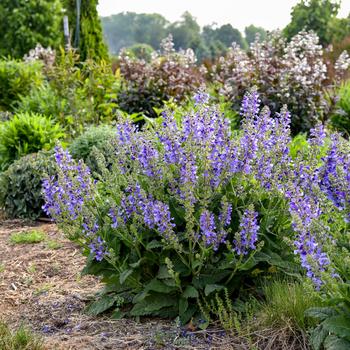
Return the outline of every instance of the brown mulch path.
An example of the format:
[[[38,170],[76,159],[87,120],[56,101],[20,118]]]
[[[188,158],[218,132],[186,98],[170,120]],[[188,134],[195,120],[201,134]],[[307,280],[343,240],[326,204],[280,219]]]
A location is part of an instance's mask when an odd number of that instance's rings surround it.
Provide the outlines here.
[[[184,334],[182,329],[178,328],[173,322],[161,320],[150,320],[146,322],[138,323],[132,320],[112,320],[102,317],[91,317],[84,314],[84,309],[89,300],[93,299],[95,293],[102,287],[97,278],[90,276],[80,276],[85,263],[85,259],[76,245],[65,238],[53,223],[35,223],[16,220],[0,222],[0,317],[12,326],[16,327],[23,323],[45,338],[45,349],[92,349],[210,349],[214,349],[211,344],[215,333],[206,342],[202,336],[198,345],[199,336]],[[34,244],[12,244],[9,239],[12,233],[33,230],[44,231],[48,239],[40,243]],[[50,249],[49,241],[57,243],[58,248]],[[222,342],[220,348],[233,349],[230,345],[225,346]]]
[[[92,317],[84,314],[84,308],[102,286],[97,278],[90,276],[81,276],[85,261],[78,246],[66,239],[53,223],[37,223],[14,220],[0,222],[0,319],[4,320],[12,327],[17,327],[21,324],[25,324],[44,339],[45,349],[73,350],[132,349],[138,350],[169,349],[220,349],[225,350],[266,349],[306,349],[299,345],[290,347],[284,336],[279,341],[279,333],[268,331],[257,336],[259,346],[254,345],[248,339],[228,336],[221,330],[187,332],[185,328],[181,328],[171,321],[153,319],[140,322],[128,319],[112,320],[105,317]],[[38,244],[12,244],[9,239],[13,232],[30,231],[34,229],[46,232],[47,239]],[[55,248],[51,242],[55,242]]]

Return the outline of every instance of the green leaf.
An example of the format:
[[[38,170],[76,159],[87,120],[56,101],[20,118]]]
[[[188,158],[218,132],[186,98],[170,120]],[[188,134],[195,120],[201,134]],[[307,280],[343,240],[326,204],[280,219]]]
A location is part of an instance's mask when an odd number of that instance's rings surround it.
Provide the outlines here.
[[[180,317],[185,313],[188,307],[188,300],[184,298],[180,298],[179,303],[179,313]]]
[[[195,304],[190,304],[187,308],[185,312],[181,315],[180,316],[180,320],[182,324],[186,324],[193,316],[197,310],[197,305]]]
[[[329,332],[334,334],[342,338],[346,338],[350,340],[350,318],[344,315],[336,315],[338,316],[333,316],[328,318],[322,323],[323,327],[329,331]]]
[[[178,288],[171,286],[169,286],[157,279],[153,279],[152,281],[145,286],[145,291],[154,291],[156,292],[168,294],[169,293],[176,290]]]
[[[119,278],[120,284],[123,284],[128,277],[132,274],[134,270],[133,269],[130,269],[126,270],[121,273]]]
[[[185,290],[183,294],[181,295],[185,298],[198,298],[199,296],[199,294],[196,288],[190,285],[188,285]]]
[[[327,337],[324,342],[324,346],[325,350],[349,350],[350,348],[350,342],[344,339],[339,338],[331,335]]]
[[[224,286],[215,284],[210,284],[206,286],[204,292],[206,296],[207,296],[212,293],[212,292],[221,290],[225,288]]]
[[[137,262],[129,264],[130,267],[135,268],[139,267],[143,261],[142,257],[141,260],[140,258]]]
[[[116,294],[112,296],[110,295],[105,295],[100,298],[89,305],[85,310],[85,312],[89,315],[93,315],[95,316],[107,310],[113,306],[117,298]]]
[[[162,243],[156,240],[153,240],[147,244],[146,249],[149,250],[156,248],[158,248],[163,247]]]
[[[144,291],[142,291],[134,296],[132,302],[132,303],[136,304],[140,302],[145,299],[145,298],[149,296],[149,293],[143,290]]]
[[[171,279],[162,279],[162,282],[168,286],[173,287],[177,287],[176,283],[174,279],[170,278]]]
[[[137,316],[150,315],[154,314],[158,311],[163,308],[174,306],[177,304],[176,300],[174,297],[164,294],[154,293],[135,305],[129,313],[133,316]]]
[[[312,330],[311,335],[311,343],[314,349],[315,350],[321,350],[323,342],[329,333],[328,332],[325,328],[324,329],[322,325],[323,324],[319,325],[314,329]]]
[[[168,269],[166,265],[161,265],[159,268],[158,275],[157,273],[157,278],[162,279],[166,279],[171,278],[173,277],[169,274]]]
[[[111,318],[112,319],[121,319],[127,314],[124,312],[122,312],[119,308],[117,309],[112,313]]]
[[[334,309],[325,307],[313,307],[315,308],[310,308],[306,310],[305,315],[311,317],[316,318],[321,320],[325,320],[327,318],[336,314],[336,312]]]
[[[230,274],[230,271],[221,271],[217,269],[213,269],[207,274],[202,274],[193,278],[192,283],[197,289],[201,289],[206,287],[206,285],[210,284],[214,284],[220,281],[226,277]]]

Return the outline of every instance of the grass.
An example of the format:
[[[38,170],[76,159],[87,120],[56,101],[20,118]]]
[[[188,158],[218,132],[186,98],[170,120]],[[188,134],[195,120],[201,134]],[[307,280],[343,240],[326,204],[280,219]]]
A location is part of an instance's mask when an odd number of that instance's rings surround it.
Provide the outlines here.
[[[35,230],[31,230],[33,231],[25,232],[18,232],[11,234],[10,238],[10,242],[14,244],[32,244],[39,243],[45,240],[46,236],[44,232]]]
[[[6,324],[2,321],[0,321],[0,350],[43,350],[44,348],[41,339],[35,335],[28,329],[23,326],[20,327],[16,330],[12,332]]]
[[[277,280],[265,285],[264,288],[263,287],[266,300],[262,302],[259,308],[258,318],[264,325],[274,327],[289,325],[300,330],[305,331],[310,327],[315,325],[315,321],[305,316],[305,311],[312,307],[322,306],[320,298],[315,291],[297,282],[279,281]]]
[[[48,240],[47,243],[47,248],[52,250],[56,250],[62,247],[62,244],[61,243],[54,240]]]

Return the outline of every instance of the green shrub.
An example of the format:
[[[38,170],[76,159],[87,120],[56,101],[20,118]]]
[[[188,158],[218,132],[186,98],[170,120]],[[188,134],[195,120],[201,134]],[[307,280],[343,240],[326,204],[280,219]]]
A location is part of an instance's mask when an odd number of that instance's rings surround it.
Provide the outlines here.
[[[92,126],[89,128],[81,135],[73,141],[69,148],[71,154],[76,160],[82,159],[92,172],[98,172],[98,156],[94,148],[96,148],[99,153],[102,154],[105,160],[108,160],[112,154],[114,150],[111,145],[111,141],[115,138],[116,132],[115,128],[108,125],[103,125],[99,126]]]
[[[42,210],[43,200],[41,192],[42,184],[42,179],[45,173],[51,173],[53,160],[47,152],[39,152],[41,153],[27,155],[14,162],[6,171],[0,174],[0,208],[1,206],[7,216],[13,218],[24,218],[35,219],[44,215]]]
[[[32,89],[39,86],[43,83],[43,77],[41,69],[42,65],[39,61],[25,62],[21,62],[21,61],[5,59],[6,60],[0,60],[0,110],[11,110],[22,95],[23,96],[29,94]]]
[[[70,135],[74,135],[82,133],[86,126],[102,122],[107,122],[111,120],[114,113],[113,109],[117,105],[111,101],[112,87],[116,80],[109,63],[102,61],[98,63],[91,60],[81,63],[78,55],[73,52],[68,52],[62,51],[57,55],[55,64],[47,71],[47,75],[50,87],[55,95],[54,99],[55,103],[51,108],[56,113],[60,112],[55,116],[60,123],[65,125]],[[46,104],[47,96],[51,92],[43,91],[39,92],[37,99],[41,100],[41,95],[44,100],[41,105]],[[60,109],[56,112],[56,108]]]
[[[144,60],[148,62],[152,59],[152,55],[154,51],[153,47],[147,44],[139,43],[138,43],[131,46],[126,49],[127,53],[131,57]]]
[[[339,96],[339,100],[337,103],[337,110],[335,114],[331,118],[331,125],[336,129],[350,136],[350,80],[346,83],[342,84],[338,92]]]
[[[11,119],[0,124],[0,169],[4,170],[15,160],[24,155],[37,152],[43,149],[48,149],[52,148],[56,141],[64,136],[61,126],[59,124],[55,124],[52,119],[37,114],[29,113],[20,113],[13,116]]]
[[[25,112],[37,113],[49,117],[53,117],[57,120],[60,121],[64,120],[64,115],[67,110],[68,104],[66,99],[60,98],[54,89],[47,83],[40,86],[31,90],[29,94],[21,96],[14,111],[18,113]]]

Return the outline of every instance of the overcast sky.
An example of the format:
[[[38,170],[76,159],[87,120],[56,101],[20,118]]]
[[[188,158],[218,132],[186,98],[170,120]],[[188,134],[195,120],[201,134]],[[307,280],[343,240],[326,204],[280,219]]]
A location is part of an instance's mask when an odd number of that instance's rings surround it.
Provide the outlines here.
[[[235,27],[243,31],[246,26],[253,24],[257,26],[261,26],[269,30],[282,28],[289,23],[291,9],[299,0],[99,0],[98,12],[102,16],[106,16],[122,12],[153,13],[159,13],[172,22],[178,20],[185,11],[189,11],[197,20],[201,26],[215,22],[220,25],[230,23]],[[343,0],[339,17],[346,17],[350,11],[350,0]]]

